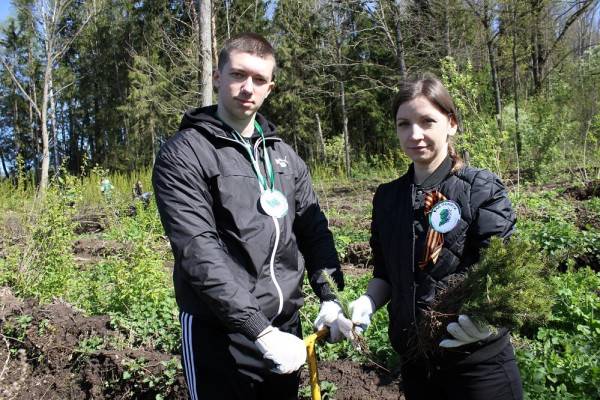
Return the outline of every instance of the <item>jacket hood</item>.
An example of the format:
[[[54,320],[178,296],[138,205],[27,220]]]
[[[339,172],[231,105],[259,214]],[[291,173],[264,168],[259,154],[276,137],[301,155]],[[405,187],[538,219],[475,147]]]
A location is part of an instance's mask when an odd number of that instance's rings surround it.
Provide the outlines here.
[[[179,130],[192,128],[200,132],[204,132],[214,136],[229,137],[233,136],[234,129],[217,117],[217,104],[205,107],[201,107],[189,110],[185,113],[180,124]],[[276,130],[275,125],[270,122],[261,114],[257,113],[255,118],[262,128],[265,137],[272,137],[276,135]],[[255,131],[252,137],[258,136]]]

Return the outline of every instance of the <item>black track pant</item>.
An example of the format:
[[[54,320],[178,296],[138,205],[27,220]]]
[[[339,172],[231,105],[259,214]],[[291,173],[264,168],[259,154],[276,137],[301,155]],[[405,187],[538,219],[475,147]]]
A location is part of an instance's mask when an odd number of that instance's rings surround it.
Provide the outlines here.
[[[401,370],[402,380],[400,387],[404,392],[406,400],[522,400],[523,396],[520,375],[516,362],[512,345],[508,343],[498,355],[479,363],[470,365],[457,365],[450,367],[439,367],[431,364],[428,368],[422,365],[410,364],[404,365]]]
[[[245,338],[228,335],[211,328],[203,327],[200,321],[196,321],[192,315],[182,312],[180,318],[182,329],[182,361],[190,400],[297,400],[300,376],[299,372],[283,375],[268,372],[268,366],[252,342]],[[294,329],[300,329],[299,324],[295,324]]]

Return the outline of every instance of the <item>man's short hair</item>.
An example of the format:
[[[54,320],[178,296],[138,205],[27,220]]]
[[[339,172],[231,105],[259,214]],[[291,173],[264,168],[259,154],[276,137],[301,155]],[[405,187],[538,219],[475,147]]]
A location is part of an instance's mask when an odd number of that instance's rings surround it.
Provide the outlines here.
[[[274,78],[276,67],[275,51],[270,43],[262,36],[258,34],[250,32],[244,32],[233,37],[227,40],[219,54],[218,65],[218,70],[222,71],[224,67],[229,61],[231,52],[236,51],[247,53],[263,58],[272,57],[275,61],[275,65],[273,70],[272,79]]]

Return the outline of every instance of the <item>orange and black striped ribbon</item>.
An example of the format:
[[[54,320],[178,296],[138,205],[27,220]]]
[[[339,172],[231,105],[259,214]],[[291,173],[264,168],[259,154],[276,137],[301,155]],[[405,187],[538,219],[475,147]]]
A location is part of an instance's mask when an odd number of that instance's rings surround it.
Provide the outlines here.
[[[441,252],[444,241],[443,234],[436,231],[430,226],[427,233],[425,251],[423,258],[418,264],[419,268],[423,270],[426,268],[430,260],[434,265]],[[448,200],[440,191],[433,191],[425,194],[425,198],[424,213],[427,218],[434,205],[441,201]]]

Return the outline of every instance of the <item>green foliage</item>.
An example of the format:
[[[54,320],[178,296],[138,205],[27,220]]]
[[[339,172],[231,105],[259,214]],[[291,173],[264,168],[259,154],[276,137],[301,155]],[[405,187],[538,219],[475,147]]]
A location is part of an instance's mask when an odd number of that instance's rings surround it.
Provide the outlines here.
[[[472,64],[468,61],[461,71],[456,61],[451,57],[446,57],[441,62],[441,77],[450,94],[461,113],[459,117],[462,128],[456,137],[456,143],[457,151],[468,151],[471,158],[471,163],[475,166],[495,171],[500,171],[501,167],[499,162],[500,158],[499,152],[503,144],[507,139],[507,132],[498,132],[497,124],[494,117],[482,111],[479,99],[482,95],[482,89],[485,85],[476,76]]]
[[[157,370],[156,366],[152,366],[148,365],[148,361],[142,357],[134,359],[123,360],[123,372],[120,380],[125,383],[129,384],[135,392],[149,392],[156,395],[155,399],[163,399],[162,393],[170,393],[172,387],[176,381],[177,375],[182,372],[182,367],[180,361],[174,357],[169,360],[160,362],[161,366]]]
[[[527,399],[534,400],[574,399],[583,400],[597,399],[600,395],[600,321],[597,317],[600,313],[600,299],[598,291],[600,284],[600,275],[587,268],[552,277],[551,281],[557,297],[552,312],[552,316],[547,326],[539,329],[534,340],[523,339],[518,348],[517,353]]]
[[[2,334],[10,338],[16,339],[22,342],[25,338],[27,329],[28,329],[32,321],[32,316],[25,314],[6,320],[1,327]]]
[[[550,314],[551,304],[550,288],[546,279],[549,272],[534,245],[517,237],[513,238],[505,244],[501,238],[493,237],[488,248],[484,252],[480,260],[468,274],[464,282],[466,292],[472,295],[467,297],[460,312],[484,320],[494,326],[501,326],[517,331],[525,325],[536,327],[542,325],[548,318]]]
[[[515,332],[532,333],[549,318],[552,302],[550,287],[547,281],[548,270],[535,245],[518,237],[513,237],[506,244],[500,237],[492,237],[489,246],[482,254],[478,263],[471,267],[465,275],[459,274],[451,276],[447,287],[437,293],[434,301],[428,310],[423,312],[414,341],[410,357],[426,354],[437,354],[440,350],[438,344],[447,335],[446,328],[449,323],[455,321],[460,313],[467,315],[483,324],[497,328],[503,327]]]
[[[85,354],[91,354],[96,352],[101,349],[105,347],[105,342],[104,338],[97,336],[90,336],[80,341],[77,346],[74,352]]]
[[[576,224],[578,213],[572,201],[567,200],[555,191],[547,191],[520,196],[515,202],[520,209],[524,209],[523,218],[518,221],[518,230],[521,236],[535,242],[548,256],[550,262],[557,266],[573,265],[578,259],[598,262],[600,258],[600,231],[591,226],[586,230],[580,230]],[[584,203],[583,209],[590,213],[590,220],[594,220],[594,215],[598,215],[598,203],[597,198]]]
[[[72,245],[74,238],[74,224],[73,219],[80,196],[80,189],[75,179],[69,176],[62,176],[52,181],[44,198],[35,200],[34,207],[29,213],[23,227],[25,236],[23,244],[15,244],[9,247],[7,260],[2,270],[0,280],[11,285],[20,296],[35,296],[45,303],[55,297],[62,297],[66,295],[69,289],[69,285],[76,272],[76,267],[72,254]]]
[[[322,400],[335,400],[335,395],[337,391],[337,386],[332,382],[326,380],[320,381],[321,397]],[[312,399],[312,393],[310,385],[300,387],[298,394],[300,399]]]

